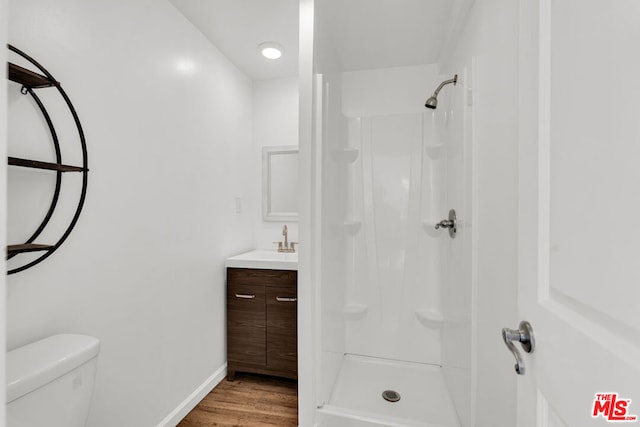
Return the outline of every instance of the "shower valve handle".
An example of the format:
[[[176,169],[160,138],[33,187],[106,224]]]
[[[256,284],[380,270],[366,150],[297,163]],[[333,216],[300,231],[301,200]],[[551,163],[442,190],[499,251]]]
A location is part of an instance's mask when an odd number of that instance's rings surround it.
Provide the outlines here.
[[[449,234],[451,238],[454,238],[457,232],[457,216],[455,210],[451,209],[449,212],[448,219],[445,219],[435,224],[435,229],[446,228],[444,229],[449,229]]]
[[[435,229],[444,228],[449,228],[454,227],[454,222],[451,220],[443,220],[438,223],[437,224],[436,222]]]

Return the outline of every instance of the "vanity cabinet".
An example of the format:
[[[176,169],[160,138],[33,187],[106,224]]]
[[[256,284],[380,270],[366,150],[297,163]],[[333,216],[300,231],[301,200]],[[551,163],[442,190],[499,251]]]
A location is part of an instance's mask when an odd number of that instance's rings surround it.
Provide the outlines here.
[[[265,374],[297,379],[297,271],[235,268],[227,268],[227,343],[228,379],[233,380],[237,371]]]

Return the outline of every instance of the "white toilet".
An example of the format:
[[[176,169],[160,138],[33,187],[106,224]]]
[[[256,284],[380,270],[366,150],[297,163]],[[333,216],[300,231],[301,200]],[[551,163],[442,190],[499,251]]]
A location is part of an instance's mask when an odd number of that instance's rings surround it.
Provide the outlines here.
[[[7,383],[7,427],[84,427],[87,419],[93,391],[98,353],[100,342],[95,338],[81,335],[61,334],[52,336],[16,349],[7,353],[6,367]]]

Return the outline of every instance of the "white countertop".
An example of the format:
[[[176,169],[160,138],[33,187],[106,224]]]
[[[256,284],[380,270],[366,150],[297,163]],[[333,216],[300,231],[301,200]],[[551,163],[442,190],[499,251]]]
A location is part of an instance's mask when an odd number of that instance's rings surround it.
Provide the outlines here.
[[[226,267],[237,268],[274,269],[275,270],[298,270],[298,253],[284,253],[273,250],[254,250],[233,257],[227,258],[225,263]]]

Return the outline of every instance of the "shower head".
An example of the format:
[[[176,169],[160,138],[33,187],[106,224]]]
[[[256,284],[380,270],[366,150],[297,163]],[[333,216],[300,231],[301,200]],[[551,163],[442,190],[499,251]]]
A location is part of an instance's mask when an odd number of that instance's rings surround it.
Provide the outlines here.
[[[436,109],[437,105],[437,97],[435,96],[430,96],[432,97],[428,98],[425,104],[425,107],[428,108],[432,109]]]
[[[457,82],[457,73],[452,79],[446,80],[440,84],[431,97],[427,99],[425,103],[425,107],[431,109],[436,109],[438,103],[437,98],[438,94],[443,87],[448,84],[453,83],[455,86]]]

